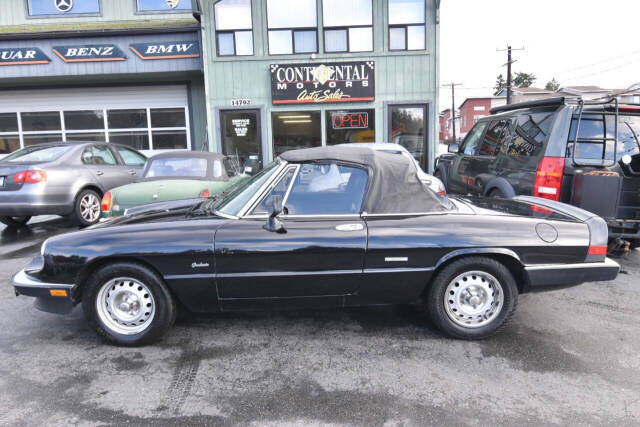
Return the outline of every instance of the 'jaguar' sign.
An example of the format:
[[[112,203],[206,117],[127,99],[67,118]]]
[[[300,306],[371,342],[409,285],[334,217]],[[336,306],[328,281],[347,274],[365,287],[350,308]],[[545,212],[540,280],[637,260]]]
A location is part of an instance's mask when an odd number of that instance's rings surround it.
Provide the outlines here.
[[[327,103],[375,101],[375,61],[361,61],[359,62],[321,63],[313,64],[271,64],[271,88],[273,104]]]
[[[0,48],[0,66],[17,65],[47,64],[51,61],[42,51],[42,50],[36,47],[30,47],[28,48]]]

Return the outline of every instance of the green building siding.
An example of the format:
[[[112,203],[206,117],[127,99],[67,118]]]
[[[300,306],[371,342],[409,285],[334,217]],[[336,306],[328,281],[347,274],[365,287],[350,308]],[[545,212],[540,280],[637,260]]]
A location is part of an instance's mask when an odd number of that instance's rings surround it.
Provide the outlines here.
[[[254,108],[261,108],[263,157],[270,161],[273,157],[272,137],[270,121],[272,111],[286,111],[352,109],[375,108],[375,137],[378,142],[387,142],[387,106],[391,103],[414,103],[428,104],[428,169],[432,168],[437,138],[437,100],[438,92],[437,39],[438,33],[436,0],[426,0],[426,50],[405,52],[388,51],[387,0],[373,0],[373,21],[374,51],[343,54],[323,54],[322,1],[318,0],[318,54],[268,55],[266,1],[252,0],[254,56],[216,57],[214,8],[215,0],[201,0],[204,60],[205,80],[207,96],[207,112],[209,116],[209,133],[210,147],[221,151],[219,109],[232,110],[231,100],[241,98],[250,99]],[[331,104],[313,104],[272,106],[271,94],[269,65],[273,63],[312,63],[375,60],[375,102]]]

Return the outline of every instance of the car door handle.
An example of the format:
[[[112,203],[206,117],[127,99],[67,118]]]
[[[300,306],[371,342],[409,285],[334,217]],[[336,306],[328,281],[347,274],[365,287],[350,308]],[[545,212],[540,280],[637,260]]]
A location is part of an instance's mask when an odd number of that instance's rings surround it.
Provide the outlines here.
[[[359,231],[364,229],[363,225],[359,223],[353,223],[351,224],[342,224],[335,227],[336,230],[341,231]]]
[[[104,172],[99,170],[95,172],[97,174],[95,175],[101,176],[105,173]]]
[[[131,175],[135,175],[138,173],[134,170],[129,170],[129,172]]]

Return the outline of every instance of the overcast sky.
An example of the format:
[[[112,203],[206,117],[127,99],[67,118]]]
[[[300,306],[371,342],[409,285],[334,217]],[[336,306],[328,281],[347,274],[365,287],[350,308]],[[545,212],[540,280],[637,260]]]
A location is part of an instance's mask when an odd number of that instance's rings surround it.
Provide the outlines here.
[[[541,87],[554,76],[561,85],[595,85],[607,88],[625,88],[640,81],[640,0],[441,0],[440,84],[452,82],[465,84],[456,89],[456,108],[468,96],[490,96],[498,73],[506,74],[506,52],[495,52],[499,48],[505,48],[509,42],[514,48],[525,47],[524,51],[514,51],[514,71],[533,72],[537,78],[534,86]],[[450,89],[440,88],[440,111],[451,105]]]

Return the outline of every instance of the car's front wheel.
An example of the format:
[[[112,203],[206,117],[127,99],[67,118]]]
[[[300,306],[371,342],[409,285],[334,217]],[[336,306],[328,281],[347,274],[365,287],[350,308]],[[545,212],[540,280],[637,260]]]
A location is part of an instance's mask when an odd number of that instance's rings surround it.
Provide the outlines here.
[[[426,303],[429,316],[435,325],[447,335],[461,339],[482,339],[491,336],[504,326],[515,311],[518,295],[518,290],[513,276],[505,266],[492,258],[482,257],[466,257],[453,262],[440,271],[433,280],[426,296]]]
[[[90,276],[83,291],[83,306],[85,317],[98,334],[113,344],[128,346],[138,346],[152,343],[161,339],[176,320],[176,306],[168,289],[160,277],[150,269],[137,263],[120,262],[103,266]]]
[[[3,223],[9,227],[16,228],[23,227],[31,218],[31,216],[21,216],[19,217],[0,217],[0,222]]]

